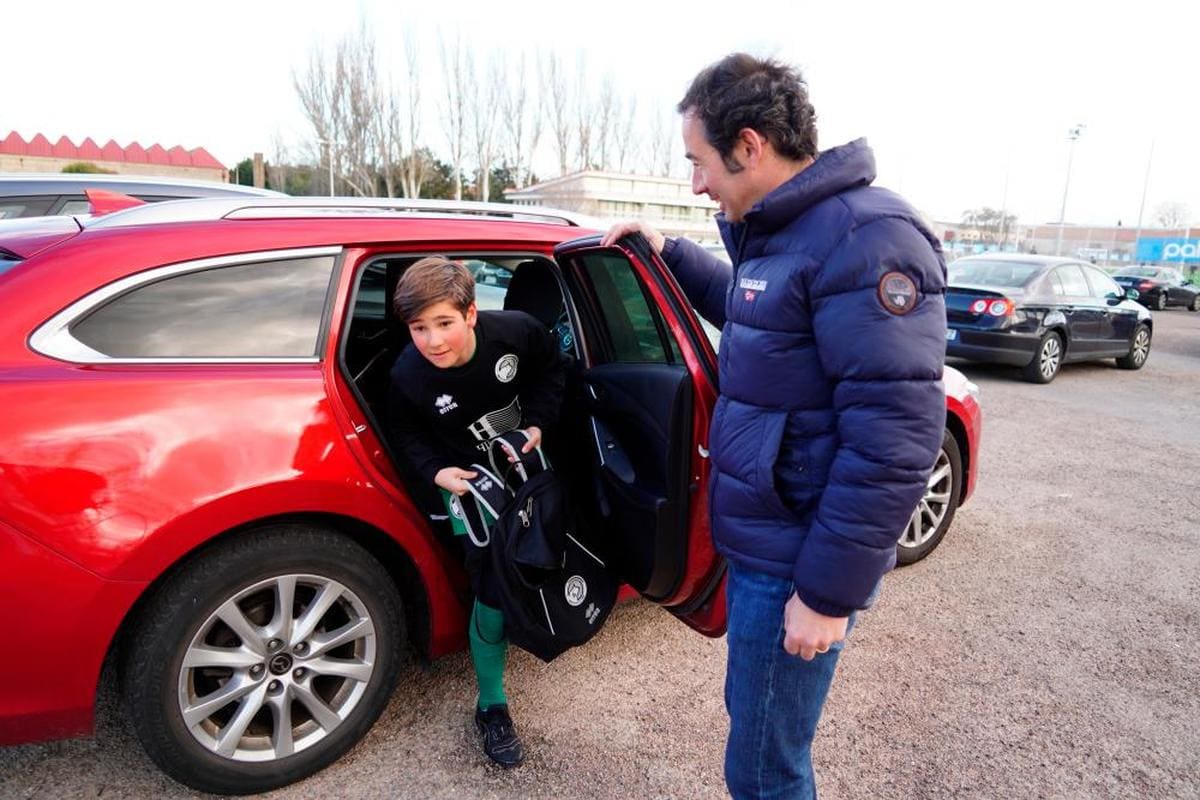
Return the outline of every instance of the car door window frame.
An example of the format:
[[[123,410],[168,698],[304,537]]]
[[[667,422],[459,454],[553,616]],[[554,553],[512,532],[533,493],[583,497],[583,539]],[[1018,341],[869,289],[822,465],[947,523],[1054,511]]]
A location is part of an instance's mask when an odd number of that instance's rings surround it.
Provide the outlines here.
[[[320,363],[326,348],[332,312],[332,300],[342,264],[343,249],[338,246],[254,252],[183,262],[133,274],[93,291],[73,303],[37,328],[30,338],[30,347],[37,352],[55,359],[79,364],[203,364]],[[319,257],[333,257],[313,356],[131,357],[110,356],[94,349],[77,339],[69,329],[73,323],[118,297],[153,283],[190,273],[241,265]]]

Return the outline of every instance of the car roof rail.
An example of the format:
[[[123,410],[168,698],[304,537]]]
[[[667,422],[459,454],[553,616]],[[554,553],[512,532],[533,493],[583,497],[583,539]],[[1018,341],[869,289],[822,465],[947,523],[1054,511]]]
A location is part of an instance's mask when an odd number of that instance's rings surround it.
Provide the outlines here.
[[[421,216],[454,217],[464,215],[482,218],[544,223],[578,227],[601,228],[603,224],[582,214],[549,208],[501,203],[401,198],[356,198],[283,197],[279,198],[205,198],[157,202],[98,217],[86,222],[87,228],[112,228],[139,225],[230,220]]]

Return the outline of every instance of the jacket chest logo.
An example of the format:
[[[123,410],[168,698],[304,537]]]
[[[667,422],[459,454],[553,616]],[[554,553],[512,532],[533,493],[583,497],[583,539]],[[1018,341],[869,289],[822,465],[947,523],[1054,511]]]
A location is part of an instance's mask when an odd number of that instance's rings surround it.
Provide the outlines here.
[[[443,415],[458,408],[458,404],[454,400],[452,396],[448,394],[444,394],[435,399],[435,405],[440,415]]]
[[[738,284],[739,288],[745,290],[743,297],[746,302],[753,302],[756,298],[758,293],[764,291],[767,287],[767,281],[747,278],[741,278]]]

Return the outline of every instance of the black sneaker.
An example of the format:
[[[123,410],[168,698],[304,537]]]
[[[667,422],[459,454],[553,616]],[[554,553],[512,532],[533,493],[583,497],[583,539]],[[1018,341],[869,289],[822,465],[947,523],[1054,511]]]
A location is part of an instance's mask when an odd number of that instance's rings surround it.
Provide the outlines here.
[[[482,737],[483,750],[490,759],[504,768],[514,767],[521,763],[524,755],[506,704],[497,704],[482,710],[477,709],[475,715],[475,725]]]

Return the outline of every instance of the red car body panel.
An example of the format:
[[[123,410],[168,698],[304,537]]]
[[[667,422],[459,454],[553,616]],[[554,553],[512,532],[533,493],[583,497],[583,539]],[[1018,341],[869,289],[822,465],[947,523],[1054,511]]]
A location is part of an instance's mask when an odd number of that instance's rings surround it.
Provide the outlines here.
[[[512,252],[552,255],[555,245],[585,233],[570,226],[463,218],[355,218],[225,221],[86,230],[79,235],[76,226],[0,231],[0,248],[28,259],[0,275],[0,295],[22,298],[0,314],[0,564],[0,599],[10,651],[37,656],[0,659],[0,744],[81,734],[89,730],[101,666],[122,623],[155,580],[214,538],[265,520],[308,518],[374,531],[393,540],[416,568],[428,618],[428,655],[433,658],[465,646],[464,574],[402,488],[386,449],[339,367],[339,354],[359,265],[379,253]],[[320,363],[192,364],[74,364],[32,351],[29,333],[76,299],[131,274],[169,264],[227,255],[324,246],[343,247]],[[715,356],[675,284],[653,279],[662,264],[646,264],[627,250],[678,342],[695,387],[690,483],[702,488],[691,495],[687,569],[677,590],[664,602],[695,628],[714,636],[725,630],[724,584],[708,527],[708,425],[717,394]],[[979,416],[973,397],[948,383],[948,409],[962,421],[971,444],[966,494],[974,488]],[[26,623],[15,619],[36,597],[38,608]],[[688,603],[715,588],[699,608]]]

